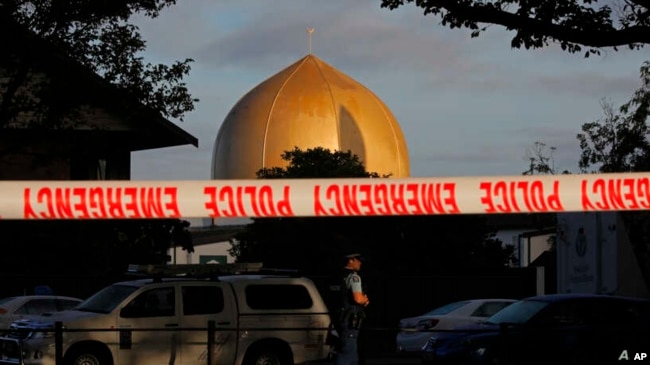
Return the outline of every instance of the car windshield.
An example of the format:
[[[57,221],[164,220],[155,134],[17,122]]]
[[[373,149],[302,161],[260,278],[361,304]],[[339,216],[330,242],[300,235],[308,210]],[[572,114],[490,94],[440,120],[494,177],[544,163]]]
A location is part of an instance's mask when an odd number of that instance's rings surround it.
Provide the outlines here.
[[[81,311],[107,314],[114,310],[116,306],[120,304],[127,297],[139,288],[135,286],[125,285],[111,285],[99,291],[87,299],[74,309]]]
[[[437,308],[424,314],[424,316],[437,315],[445,315],[467,304],[469,302],[467,301],[461,301],[457,302],[453,302]]]
[[[529,300],[523,300],[514,303],[506,307],[487,319],[486,323],[491,324],[504,324],[508,323],[517,324],[525,323],[550,303],[546,302]]]

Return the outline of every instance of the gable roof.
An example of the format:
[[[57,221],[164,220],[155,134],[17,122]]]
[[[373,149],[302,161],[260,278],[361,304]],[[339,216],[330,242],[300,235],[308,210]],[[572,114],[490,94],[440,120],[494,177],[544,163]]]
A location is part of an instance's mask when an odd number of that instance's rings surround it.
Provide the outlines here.
[[[124,119],[130,125],[129,133],[120,137],[120,146],[131,151],[153,149],[191,144],[198,148],[198,139],[165,118],[158,111],[146,106],[126,91],[111,83],[80,63],[66,55],[53,44],[39,37],[18,23],[4,12],[0,11],[0,44],[3,48],[3,52],[8,52],[21,56],[35,68],[47,74],[54,74],[58,77],[64,77],[71,87],[64,91],[71,93],[70,97],[83,99],[82,104],[86,104],[104,109],[114,115]]]

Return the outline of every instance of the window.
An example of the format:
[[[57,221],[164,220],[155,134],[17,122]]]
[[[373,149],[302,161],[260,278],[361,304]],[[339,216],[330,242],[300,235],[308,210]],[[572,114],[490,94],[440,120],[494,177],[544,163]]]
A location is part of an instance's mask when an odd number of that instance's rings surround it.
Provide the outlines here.
[[[185,286],[182,288],[183,306],[183,315],[197,315],[214,314],[222,312],[224,308],[224,297],[222,289],[216,286]]]
[[[250,285],[246,287],[246,301],[249,307],[253,309],[306,309],[311,308],[313,304],[312,299],[306,287],[301,285],[281,284],[267,284],[265,285],[257,284],[255,285]]]
[[[75,307],[80,304],[80,301],[71,300],[67,299],[57,299],[57,310],[61,311],[70,309]]]
[[[521,300],[506,307],[502,310],[496,313],[488,319],[488,323],[498,324],[502,323],[519,324],[526,323],[543,310],[550,304],[547,302],[532,300]]]
[[[499,302],[496,301],[492,302],[488,302],[484,303],[480,306],[473,312],[471,316],[480,317],[489,317],[507,306],[511,304],[511,302]]]
[[[450,303],[445,305],[434,309],[424,314],[423,315],[423,316],[434,315],[445,315],[470,303],[469,301],[458,301],[460,302],[456,302]]]
[[[86,300],[76,309],[85,312],[102,313],[106,314],[111,312],[129,296],[133,293],[138,290],[138,287],[126,285],[111,285],[99,291]]]
[[[566,300],[568,301],[563,301],[551,303],[548,308],[535,319],[535,323],[546,326],[573,326],[589,324],[593,310],[598,306],[599,302],[595,302],[575,300]]]
[[[122,309],[120,315],[125,318],[161,317],[168,316],[174,316],[175,314],[174,287],[166,287],[164,288],[159,288],[146,291],[140,294]]]
[[[56,312],[57,310],[56,299],[32,299],[27,302],[17,309],[15,313],[25,315],[36,315],[49,312]]]

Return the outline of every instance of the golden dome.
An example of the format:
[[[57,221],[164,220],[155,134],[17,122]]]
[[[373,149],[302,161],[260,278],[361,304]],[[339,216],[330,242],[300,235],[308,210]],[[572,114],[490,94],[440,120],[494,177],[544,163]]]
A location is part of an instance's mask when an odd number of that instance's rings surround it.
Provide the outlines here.
[[[261,83],[242,97],[229,112],[219,130],[213,150],[212,179],[255,179],[257,171],[265,167],[283,167],[288,164],[280,157],[283,153],[296,147],[304,150],[321,146],[330,150],[350,151],[359,157],[369,172],[376,172],[398,178],[409,176],[409,161],[406,143],[397,121],[389,109],[377,96],[364,86],[311,54],[304,57]]]

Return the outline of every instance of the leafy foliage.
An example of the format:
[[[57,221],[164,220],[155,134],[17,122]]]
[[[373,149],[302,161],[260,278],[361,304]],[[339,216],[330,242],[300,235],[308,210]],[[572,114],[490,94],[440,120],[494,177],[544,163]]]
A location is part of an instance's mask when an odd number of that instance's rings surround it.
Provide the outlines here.
[[[650,171],[650,141],[648,141],[648,130],[647,121],[650,108],[650,62],[645,62],[640,69],[642,84],[635,92],[631,100],[624,104],[616,112],[611,103],[601,101],[604,113],[603,119],[583,124],[582,131],[577,136],[582,151],[579,163],[582,172],[617,172]]]
[[[281,156],[283,160],[289,162],[288,166],[283,168],[279,167],[264,168],[256,173],[258,178],[269,179],[280,178],[284,179],[289,178],[350,178],[367,177],[376,178],[380,175],[375,172],[366,172],[365,168],[358,156],[349,151],[332,151],[322,147],[318,147],[304,151],[296,147],[290,151],[285,151]]]
[[[5,52],[0,58],[0,126],[6,127],[20,122],[19,116],[30,115],[29,127],[40,126],[51,128],[62,127],[79,112],[79,101],[70,100],[66,85],[71,81],[54,77],[46,79],[41,76],[37,65],[52,58],[63,57],[98,75],[130,97],[166,117],[183,119],[185,113],[193,110],[196,99],[192,98],[182,78],[189,73],[191,60],[178,61],[170,65],[146,63],[141,55],[147,46],[135,26],[127,22],[133,14],[140,13],[150,17],[157,17],[162,9],[175,4],[175,0],[117,0],[107,1],[85,0],[1,0],[0,5],[0,22],[4,36]],[[13,41],[20,43],[8,50]],[[48,54],[48,50],[56,50],[56,54]]]
[[[363,271],[389,273],[431,273],[448,270],[493,267],[503,267],[511,262],[513,255],[513,247],[502,248],[501,242],[491,237],[484,216],[456,215],[455,216],[357,217],[269,218],[256,219],[241,233],[234,238],[230,252],[238,261],[263,261],[266,267],[294,268],[306,273],[323,275],[339,272],[342,254],[356,249],[370,259]],[[297,148],[283,153],[283,159],[289,162],[286,167],[267,168],[258,171],[259,178],[350,178],[355,177],[380,178],[377,173],[367,171],[358,157],[350,152],[332,151],[319,147],[303,151]]]
[[[491,24],[499,25],[516,32],[511,42],[512,48],[532,49],[546,47],[552,42],[557,42],[563,50],[572,53],[584,52],[585,57],[600,53],[600,48],[626,46],[632,49],[638,49],[650,42],[650,3],[645,0],[612,0],[600,5],[597,0],[565,0],[559,1],[537,0],[381,0],[381,6],[393,10],[407,3],[413,3],[424,10],[425,15],[430,14],[439,16],[444,27],[470,29],[472,37],[477,37]]]
[[[649,132],[647,124],[650,107],[650,62],[645,62],[640,69],[641,85],[634,93],[631,99],[616,110],[611,103],[602,101],[604,118],[593,122],[585,123],[582,127],[582,132],[577,135],[582,150],[579,162],[580,170],[585,173],[592,172],[610,173],[617,172],[645,172],[650,171],[650,142],[647,137]],[[650,212],[646,211],[621,213],[626,225],[627,232],[634,249],[636,257],[645,276],[646,285],[650,285]]]

